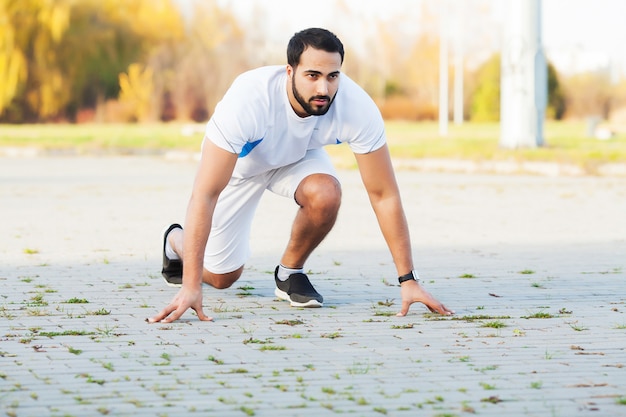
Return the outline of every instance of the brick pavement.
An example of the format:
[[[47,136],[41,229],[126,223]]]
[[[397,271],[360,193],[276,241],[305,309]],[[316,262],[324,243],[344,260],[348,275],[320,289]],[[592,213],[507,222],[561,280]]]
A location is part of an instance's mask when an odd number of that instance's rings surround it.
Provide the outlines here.
[[[324,309],[294,309],[274,298],[271,272],[286,241],[295,207],[270,194],[262,201],[252,237],[253,256],[242,279],[228,291],[205,288],[205,311],[216,319],[211,323],[198,322],[190,312],[177,323],[148,325],[143,320],[164,306],[175,293],[159,278],[161,228],[171,221],[182,221],[196,163],[149,157],[0,158],[0,214],[2,218],[0,258],[0,410],[8,416],[142,416],[207,415],[213,416],[408,415],[441,416],[626,416],[626,315],[626,178],[469,175],[399,172],[419,269],[429,290],[458,313],[452,319],[429,315],[423,306],[414,305],[405,319],[392,316],[399,308],[393,267],[356,172],[341,171],[345,197],[337,226],[308,263],[312,280],[327,301]]]

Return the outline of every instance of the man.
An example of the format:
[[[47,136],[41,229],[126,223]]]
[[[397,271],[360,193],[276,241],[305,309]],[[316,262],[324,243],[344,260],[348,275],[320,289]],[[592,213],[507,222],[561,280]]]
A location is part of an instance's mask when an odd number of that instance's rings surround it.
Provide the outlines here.
[[[241,275],[249,253],[248,243],[253,214],[265,189],[295,200],[299,207],[286,249],[275,271],[276,296],[298,307],[322,307],[323,299],[303,272],[304,263],[333,227],[340,206],[341,190],[335,171],[322,146],[346,142],[355,154],[360,173],[382,232],[393,258],[399,277],[402,305],[398,316],[406,315],[412,303],[422,302],[432,311],[446,315],[454,313],[433,297],[419,284],[413,263],[408,228],[385,139],[383,119],[371,98],[348,77],[340,73],[344,55],[343,45],[335,35],[325,29],[311,28],[295,34],[289,42],[287,51],[288,65],[264,67],[244,73],[236,79],[219,104],[208,123],[202,146],[201,158],[187,210],[185,228],[175,223],[164,232],[163,275],[169,285],[182,287],[169,305],[147,321],[152,322],[173,322],[191,307],[201,320],[211,320],[202,310],[202,282],[221,290],[230,287]]]

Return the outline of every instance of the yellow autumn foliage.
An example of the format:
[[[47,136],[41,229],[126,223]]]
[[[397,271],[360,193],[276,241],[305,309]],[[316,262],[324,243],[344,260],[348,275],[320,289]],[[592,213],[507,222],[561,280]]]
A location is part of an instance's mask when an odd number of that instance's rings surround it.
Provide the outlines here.
[[[137,121],[147,121],[150,115],[152,93],[153,91],[153,72],[151,68],[143,68],[142,64],[134,63],[128,67],[128,72],[119,74],[119,81],[120,89],[119,100],[127,109],[131,119]]]
[[[32,88],[25,93],[26,100],[37,113],[44,117],[56,114],[65,103],[68,95],[60,71],[54,69],[56,65],[54,47],[58,43],[69,26],[70,14],[69,4],[63,0],[0,0],[0,69],[0,116],[13,100],[27,81],[29,76],[33,77]]]

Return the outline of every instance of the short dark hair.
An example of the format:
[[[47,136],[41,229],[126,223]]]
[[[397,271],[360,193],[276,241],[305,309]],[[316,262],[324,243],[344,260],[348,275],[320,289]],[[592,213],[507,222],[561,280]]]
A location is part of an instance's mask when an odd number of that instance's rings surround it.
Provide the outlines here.
[[[310,47],[332,53],[336,52],[340,54],[342,64],[344,57],[344,48],[342,43],[336,35],[326,29],[318,28],[309,28],[296,33],[289,41],[287,49],[287,61],[289,65],[295,68],[299,63],[301,55],[306,48]]]

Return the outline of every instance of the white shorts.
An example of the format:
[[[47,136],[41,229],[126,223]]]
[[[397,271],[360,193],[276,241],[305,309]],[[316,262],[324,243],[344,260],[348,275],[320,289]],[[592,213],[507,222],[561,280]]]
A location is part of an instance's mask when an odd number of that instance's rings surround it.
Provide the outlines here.
[[[231,272],[243,266],[250,256],[250,248],[249,241],[253,217],[259,202],[265,190],[269,190],[276,194],[290,198],[295,202],[295,192],[301,181],[307,176],[320,173],[330,175],[337,178],[337,174],[327,153],[322,148],[308,151],[303,159],[293,164],[280,168],[249,178],[244,179],[232,178],[220,195],[216,206],[211,230],[204,255],[204,268],[213,273],[220,274]]]

